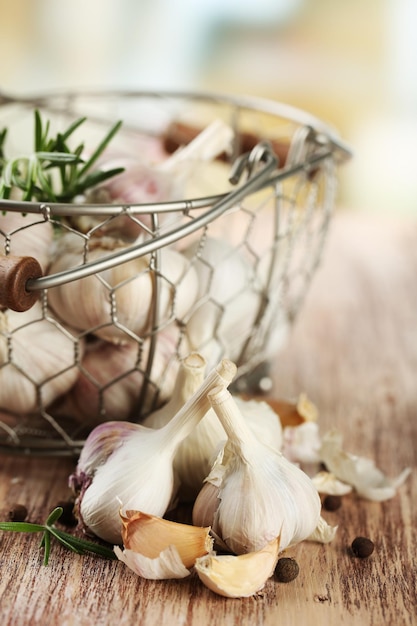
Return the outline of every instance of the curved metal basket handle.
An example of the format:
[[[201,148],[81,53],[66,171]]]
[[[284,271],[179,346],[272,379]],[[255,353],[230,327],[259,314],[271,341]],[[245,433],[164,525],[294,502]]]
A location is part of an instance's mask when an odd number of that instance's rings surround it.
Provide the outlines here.
[[[100,259],[88,262],[73,269],[35,279],[28,280],[25,289],[29,292],[52,288],[73,281],[101,272],[144,255],[152,253],[161,248],[171,244],[205,226],[234,206],[249,194],[258,190],[269,184],[272,174],[277,167],[278,159],[266,143],[256,147],[251,153],[242,156],[235,165],[231,177],[232,182],[238,182],[246,168],[249,173],[248,180],[237,189],[227,194],[221,195],[212,208],[200,216],[194,218],[189,222],[151,239],[132,246],[123,251],[118,251]],[[193,199],[185,202],[187,212],[195,208]],[[258,163],[263,163],[262,169],[253,173]]]

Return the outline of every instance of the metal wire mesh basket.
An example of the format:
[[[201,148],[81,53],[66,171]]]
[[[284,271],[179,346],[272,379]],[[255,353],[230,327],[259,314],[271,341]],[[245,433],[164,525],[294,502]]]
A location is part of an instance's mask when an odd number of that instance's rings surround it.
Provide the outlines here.
[[[261,99],[195,93],[95,92],[50,94],[21,100],[0,95],[0,127],[10,127],[23,146],[11,146],[18,152],[29,148],[34,109],[46,115],[58,132],[83,115],[88,119],[82,129],[85,148],[115,120],[123,120],[108,160],[122,156],[132,167],[132,173],[121,174],[118,192],[111,197],[109,185],[97,185],[91,194],[68,202],[41,202],[5,199],[0,201],[0,293],[3,304],[0,327],[0,449],[8,452],[57,455],[78,454],[90,429],[104,420],[125,419],[138,421],[171,396],[179,363],[191,351],[202,353],[209,369],[225,356],[238,365],[238,380],[245,381],[262,363],[267,363],[280,348],[319,261],[334,202],[337,166],[350,152],[333,131],[314,117],[286,105]],[[231,134],[226,149],[219,147],[209,156],[188,157],[186,147],[200,141],[203,131],[217,122],[228,128]]]

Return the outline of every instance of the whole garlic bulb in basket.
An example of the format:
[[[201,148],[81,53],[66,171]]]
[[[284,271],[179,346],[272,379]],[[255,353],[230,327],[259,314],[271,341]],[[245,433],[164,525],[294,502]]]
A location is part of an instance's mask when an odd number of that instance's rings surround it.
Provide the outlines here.
[[[147,331],[152,324],[153,304],[157,278],[159,283],[158,299],[159,315],[159,324],[165,323],[174,318],[181,319],[188,311],[194,302],[197,294],[198,280],[195,270],[181,253],[164,247],[160,252],[160,271],[153,269],[148,255],[137,258],[96,274],[50,289],[48,293],[48,301],[55,314],[68,325],[79,330],[87,331],[103,339],[117,343],[129,340],[129,332],[137,336]],[[69,233],[59,240],[59,248],[50,266],[50,273],[56,273],[74,268],[82,263],[84,252],[84,238]],[[90,239],[88,256],[89,260],[95,260],[109,253],[126,249],[126,245],[110,237]]]
[[[41,305],[37,302],[29,311],[19,313],[9,310],[0,312],[0,407],[8,411],[21,414],[37,411],[40,400],[45,408],[57,398],[68,391],[77,379],[78,371],[76,364],[77,355],[82,354],[83,342],[75,338],[66,329],[43,317]]]
[[[2,245],[4,253],[12,254],[17,257],[22,256],[32,256],[38,261],[44,272],[49,262],[49,256],[50,248],[53,238],[53,227],[50,221],[45,221],[37,215],[26,215],[9,211],[4,215],[0,215],[0,242]],[[4,245],[2,240],[4,236]]]
[[[239,357],[247,339],[251,334],[257,314],[261,305],[262,297],[261,286],[250,263],[239,248],[233,246],[224,239],[208,237],[202,242],[194,242],[184,250],[184,255],[190,259],[197,272],[199,285],[198,298],[187,323],[186,336],[191,350],[202,354],[211,368],[223,356],[238,363]]]
[[[53,408],[53,415],[65,415],[84,423],[95,424],[103,420],[127,420],[139,409],[145,413],[168,399],[173,389],[178,368],[178,360],[174,358],[175,352],[177,329],[172,326],[159,332],[153,357],[149,386],[143,398],[141,394],[144,383],[146,366],[150,348],[150,338],[141,343],[131,342],[119,344],[97,340],[87,347],[80,365],[80,372],[76,382],[70,390]]]

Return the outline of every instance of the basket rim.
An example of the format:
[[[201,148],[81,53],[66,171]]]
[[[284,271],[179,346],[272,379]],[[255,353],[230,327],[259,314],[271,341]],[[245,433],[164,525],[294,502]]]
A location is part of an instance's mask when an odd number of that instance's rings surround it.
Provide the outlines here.
[[[206,100],[215,103],[222,103],[282,117],[302,126],[309,126],[318,133],[326,136],[327,140],[343,155],[348,159],[352,154],[351,148],[340,136],[334,127],[317,116],[299,107],[282,101],[260,96],[241,94],[233,94],[221,91],[203,90],[139,89],[117,88],[99,88],[67,88],[57,89],[26,95],[10,95],[0,91],[0,107],[8,104],[39,105],[55,98],[94,97],[94,98],[113,97],[133,98],[138,97],[171,98],[195,100]]]

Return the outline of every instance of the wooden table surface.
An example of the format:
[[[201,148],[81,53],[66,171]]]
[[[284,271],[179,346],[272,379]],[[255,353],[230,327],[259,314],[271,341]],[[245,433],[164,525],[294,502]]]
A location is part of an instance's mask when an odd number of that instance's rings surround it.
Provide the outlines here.
[[[323,512],[328,522],[339,527],[336,538],[330,545],[303,543],[288,551],[300,564],[300,575],[287,585],[270,579],[261,594],[250,598],[233,600],[214,595],[193,576],[177,581],[142,581],[121,563],[71,554],[54,543],[49,566],[43,566],[37,535],[0,533],[0,626],[111,626],[153,626],[163,624],[174,626],[291,625],[417,625],[416,557],[417,551],[416,479],[417,435],[417,219],[406,217],[397,218],[339,211],[334,218],[323,260],[286,347],[273,364],[273,397],[294,397],[304,390],[320,411],[320,432],[335,426],[344,433],[346,450],[372,458],[385,473],[394,477],[409,465],[414,471],[393,499],[379,504],[347,496],[338,512]],[[25,458],[0,455],[0,516],[4,520],[11,505],[19,501],[28,507],[30,521],[42,521],[58,501],[68,498],[67,478],[74,466],[74,460]],[[348,547],[357,534],[373,538],[376,548],[369,559],[354,559]]]

